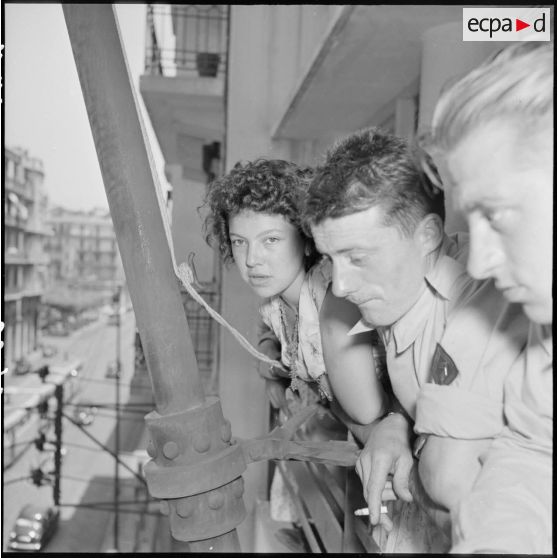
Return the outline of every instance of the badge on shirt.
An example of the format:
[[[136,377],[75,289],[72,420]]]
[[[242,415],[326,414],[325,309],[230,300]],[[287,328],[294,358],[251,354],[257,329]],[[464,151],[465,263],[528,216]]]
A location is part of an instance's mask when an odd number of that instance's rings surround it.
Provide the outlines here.
[[[458,370],[453,360],[441,346],[438,342],[433,358],[431,380],[434,384],[443,385],[447,385],[451,384],[458,374]]]

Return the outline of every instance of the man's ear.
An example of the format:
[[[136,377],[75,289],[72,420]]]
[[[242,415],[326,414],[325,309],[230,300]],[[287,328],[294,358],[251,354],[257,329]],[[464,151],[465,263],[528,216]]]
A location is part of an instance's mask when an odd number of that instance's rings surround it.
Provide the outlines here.
[[[417,228],[416,233],[422,247],[425,256],[435,251],[439,247],[443,240],[444,232],[444,225],[440,216],[436,214],[432,213],[424,217]]]

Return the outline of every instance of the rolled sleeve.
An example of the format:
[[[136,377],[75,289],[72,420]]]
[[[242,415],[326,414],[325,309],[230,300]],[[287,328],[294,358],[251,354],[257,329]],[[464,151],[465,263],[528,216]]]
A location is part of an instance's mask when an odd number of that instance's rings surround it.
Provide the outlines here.
[[[418,434],[426,434],[463,439],[480,439],[493,437],[499,434],[504,427],[503,408],[502,402],[471,391],[450,385],[425,384],[422,388],[417,401],[417,411],[414,431]]]

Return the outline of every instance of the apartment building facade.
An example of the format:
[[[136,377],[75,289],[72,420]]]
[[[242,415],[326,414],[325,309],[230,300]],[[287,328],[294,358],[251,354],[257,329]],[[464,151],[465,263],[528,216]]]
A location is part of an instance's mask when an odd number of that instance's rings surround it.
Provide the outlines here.
[[[113,289],[115,284],[123,281],[124,276],[111,216],[108,210],[98,208],[87,211],[68,210],[62,207],[54,207],[49,210],[46,221],[52,231],[52,235],[49,239],[46,248],[50,256],[50,283],[55,286],[61,284],[94,290]]]
[[[44,188],[44,170],[42,161],[21,148],[5,146],[4,152],[5,201],[4,214],[4,297],[3,322],[5,322],[4,345],[4,362],[8,370],[12,369],[16,361],[37,349],[39,341],[39,314],[42,297],[47,284],[49,259],[45,248],[50,232],[44,220],[48,201]]]

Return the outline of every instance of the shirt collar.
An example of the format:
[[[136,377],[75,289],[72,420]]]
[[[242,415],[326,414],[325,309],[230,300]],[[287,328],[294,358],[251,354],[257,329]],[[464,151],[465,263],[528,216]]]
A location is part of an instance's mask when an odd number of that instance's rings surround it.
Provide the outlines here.
[[[374,330],[375,328],[369,326],[365,324],[365,323],[361,318],[346,335],[351,336],[359,334],[365,332]]]
[[[396,351],[399,353],[404,351],[413,343],[424,328],[428,318],[432,311],[432,305],[435,299],[443,299],[447,301],[452,297],[452,289],[459,277],[466,273],[465,265],[454,258],[462,254],[462,249],[459,245],[456,237],[445,236],[437,259],[433,267],[425,276],[426,287],[417,301],[405,315],[392,326],[392,330],[396,345]]]
[[[441,254],[433,267],[425,276],[426,281],[435,292],[446,300],[450,300],[452,288],[459,276],[463,275],[466,271],[465,266],[446,254]]]

